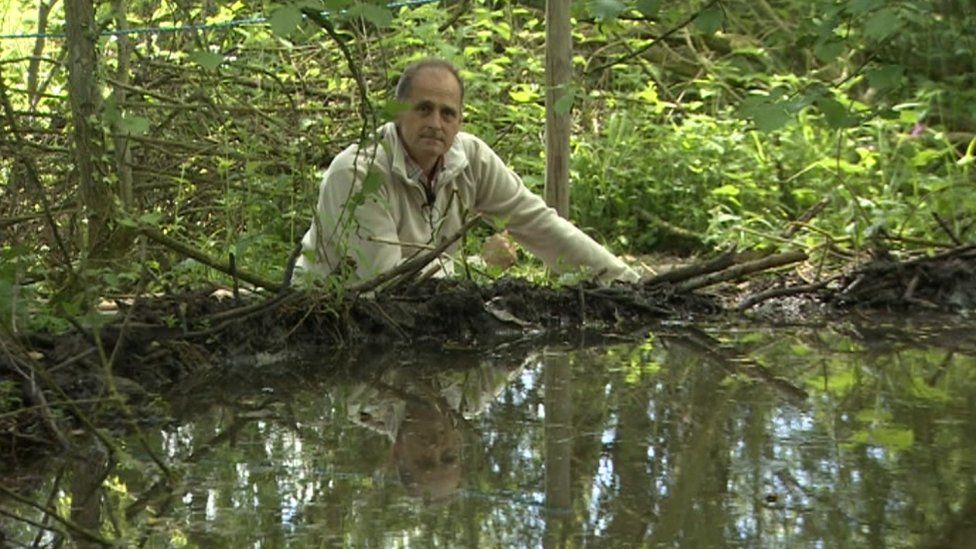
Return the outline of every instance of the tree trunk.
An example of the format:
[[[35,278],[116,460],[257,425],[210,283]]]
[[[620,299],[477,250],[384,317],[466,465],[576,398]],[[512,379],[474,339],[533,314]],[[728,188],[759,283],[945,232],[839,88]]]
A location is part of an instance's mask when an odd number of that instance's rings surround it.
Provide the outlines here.
[[[75,167],[77,171],[81,198],[85,207],[88,224],[87,247],[88,256],[97,259],[106,257],[112,204],[110,190],[99,166],[103,151],[102,136],[97,120],[99,114],[100,98],[97,85],[97,54],[96,50],[97,28],[94,19],[93,3],[89,0],[67,0],[65,4],[66,34],[66,44],[68,52],[68,88],[73,121]]]

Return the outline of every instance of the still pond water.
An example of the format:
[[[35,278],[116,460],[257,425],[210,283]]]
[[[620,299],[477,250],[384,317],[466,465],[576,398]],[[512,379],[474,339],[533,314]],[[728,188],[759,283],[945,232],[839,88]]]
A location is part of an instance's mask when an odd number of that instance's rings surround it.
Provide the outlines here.
[[[123,545],[213,547],[586,547],[976,547],[976,324],[942,325],[865,320],[824,327],[754,328],[663,326],[625,339],[596,341],[593,336],[566,336],[557,341],[515,342],[488,350],[457,350],[409,354],[402,350],[346,356],[306,357],[271,366],[240,366],[223,375],[188,381],[163,401],[171,420],[142,432],[150,449],[182,479],[167,489],[143,444],[135,436],[123,443],[130,456],[113,465],[101,487],[101,534]],[[67,501],[84,467],[52,468],[50,477],[38,484],[36,500]],[[10,543],[53,540],[22,523],[0,517]],[[40,520],[30,509],[7,509]]]

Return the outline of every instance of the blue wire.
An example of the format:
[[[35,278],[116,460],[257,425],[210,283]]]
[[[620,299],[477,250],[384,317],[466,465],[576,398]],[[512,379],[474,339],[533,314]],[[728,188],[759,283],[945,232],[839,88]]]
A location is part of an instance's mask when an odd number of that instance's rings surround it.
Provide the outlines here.
[[[268,22],[266,17],[253,17],[252,18],[232,20],[216,23],[197,25],[190,25],[163,27],[140,27],[123,30],[113,30],[102,32],[99,36],[110,36],[170,33],[238,27],[259,25]],[[64,38],[66,33],[22,33],[20,34],[12,34],[0,35],[0,40],[49,38]],[[386,4],[387,8],[393,9],[401,7],[410,7],[438,2],[441,0],[405,0]]]

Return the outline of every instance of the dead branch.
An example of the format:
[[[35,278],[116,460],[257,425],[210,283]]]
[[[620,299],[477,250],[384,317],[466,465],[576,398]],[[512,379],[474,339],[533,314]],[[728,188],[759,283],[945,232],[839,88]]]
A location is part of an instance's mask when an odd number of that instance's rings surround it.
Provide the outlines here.
[[[257,275],[238,269],[232,269],[230,265],[213,259],[203,252],[187,245],[163,234],[155,228],[140,226],[138,231],[154,241],[183,255],[189,257],[230,276],[236,276],[242,280],[260,288],[276,292],[281,289],[281,285],[275,283],[262,278]]]
[[[644,287],[650,287],[666,283],[674,283],[684,281],[694,277],[723,270],[731,266],[735,263],[735,254],[734,250],[730,250],[713,259],[703,263],[697,263],[682,267],[676,268],[655,276],[643,282]]]
[[[801,251],[793,251],[766,257],[761,259],[740,264],[724,270],[704,275],[686,281],[676,287],[680,291],[688,292],[723,282],[731,281],[753,273],[764,271],[799,262],[808,259],[807,254]]]
[[[752,295],[743,300],[737,305],[736,310],[740,311],[744,311],[764,301],[771,299],[811,293],[815,292],[825,287],[840,277],[836,276],[819,282],[805,285],[790,286],[771,289],[757,294]]]

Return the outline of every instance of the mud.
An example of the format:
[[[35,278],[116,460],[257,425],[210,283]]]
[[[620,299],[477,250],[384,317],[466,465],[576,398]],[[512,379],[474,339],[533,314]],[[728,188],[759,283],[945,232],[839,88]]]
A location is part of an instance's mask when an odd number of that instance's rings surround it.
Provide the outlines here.
[[[28,334],[3,342],[0,358],[0,385],[0,460],[13,464],[64,444],[65,434],[86,421],[124,430],[132,422],[158,422],[151,396],[185,379],[205,379],[225,371],[229,364],[254,364],[261,356],[318,347],[325,354],[360,347],[427,347],[438,353],[457,350],[489,351],[505,341],[563,330],[588,330],[601,334],[626,334],[653,326],[663,320],[734,322],[745,320],[777,323],[832,322],[856,312],[895,311],[907,315],[936,313],[960,316],[976,308],[976,246],[967,246],[939,255],[900,262],[882,259],[814,284],[801,278],[796,271],[761,272],[723,279],[715,274],[740,267],[734,259],[714,260],[681,276],[660,277],[634,285],[543,287],[518,279],[502,279],[486,287],[462,280],[431,280],[363,295],[326,295],[305,291],[285,291],[275,295],[248,294],[235,299],[209,287],[174,295],[118,303],[118,313],[98,329],[80,328],[69,334]],[[120,403],[128,413],[119,415]]]

